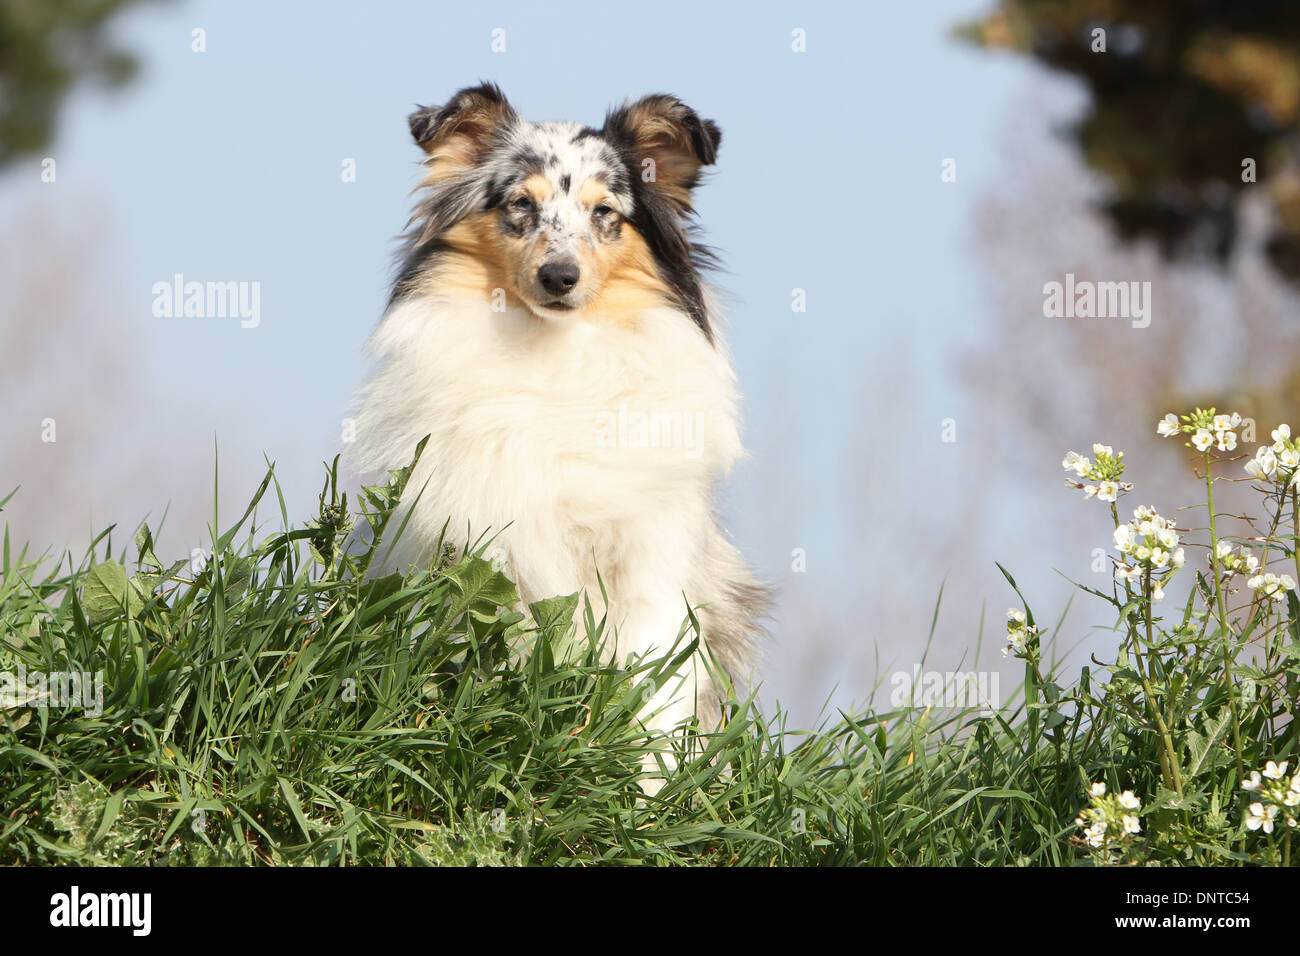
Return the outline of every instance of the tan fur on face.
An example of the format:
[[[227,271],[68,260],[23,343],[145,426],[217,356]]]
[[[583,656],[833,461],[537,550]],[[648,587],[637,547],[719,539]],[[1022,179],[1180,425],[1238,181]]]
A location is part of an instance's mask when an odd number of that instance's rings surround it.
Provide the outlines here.
[[[442,295],[483,300],[486,312],[503,293],[508,307],[522,307],[524,303],[514,290],[513,285],[506,281],[507,268],[494,215],[485,213],[461,221],[446,231],[443,238],[451,249],[436,260],[436,265],[422,276],[416,288],[419,293],[436,296]]]
[[[609,192],[606,183],[600,178],[588,180],[581,186],[577,195],[578,200],[589,210],[603,203],[614,204]]]
[[[533,174],[523,181],[521,185],[522,190],[539,206],[553,197],[553,187],[545,176],[538,174]]]
[[[598,293],[586,309],[586,313],[626,328],[634,328],[637,315],[647,309],[671,303],[671,292],[660,277],[649,248],[642,236],[625,221],[618,242],[597,245],[590,249],[590,257],[582,256],[583,268],[593,267],[601,279]]]
[[[495,213],[487,212],[461,221],[443,235],[450,248],[416,286],[417,293],[480,299],[485,302],[485,314],[503,293],[508,307],[527,307],[527,300],[521,295],[515,277],[532,275],[541,264],[546,242],[512,238],[501,231]],[[622,328],[635,328],[637,314],[647,309],[672,303],[671,291],[659,276],[653,257],[643,237],[625,220],[616,242],[583,242],[578,251],[579,266],[597,291],[579,313],[584,321],[610,322]]]

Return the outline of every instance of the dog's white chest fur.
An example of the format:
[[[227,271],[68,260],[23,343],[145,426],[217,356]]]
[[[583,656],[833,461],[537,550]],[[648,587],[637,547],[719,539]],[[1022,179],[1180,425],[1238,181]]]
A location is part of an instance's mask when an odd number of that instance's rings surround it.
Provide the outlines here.
[[[527,601],[584,589],[598,607],[597,569],[610,595],[611,624],[618,628],[620,657],[669,645],[686,613],[685,601],[709,601],[710,583],[701,579],[714,526],[710,506],[711,489],[741,452],[733,375],[725,356],[680,312],[666,307],[643,312],[631,330],[586,317],[558,324],[518,309],[492,313],[480,302],[415,298],[394,305],[369,345],[379,365],[361,393],[353,463],[373,473],[407,463],[421,437],[431,436],[423,458],[408,484],[407,501],[421,495],[389,566],[428,561],[445,524],[449,541],[464,545],[467,536],[496,535],[492,546]]]

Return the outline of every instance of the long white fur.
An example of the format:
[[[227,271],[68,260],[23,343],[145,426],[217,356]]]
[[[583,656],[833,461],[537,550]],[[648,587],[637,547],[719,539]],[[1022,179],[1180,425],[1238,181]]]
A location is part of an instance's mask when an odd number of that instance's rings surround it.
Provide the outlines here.
[[[397,568],[427,561],[449,518],[449,538],[494,533],[508,574],[518,585],[524,602],[583,590],[599,613],[598,568],[610,598],[609,619],[616,627],[618,660],[667,651],[681,629],[688,607],[725,599],[719,567],[741,566],[714,523],[710,498],[715,486],[741,454],[735,377],[723,349],[707,342],[686,314],[667,306],[642,312],[632,330],[591,315],[541,319],[523,308],[492,311],[484,301],[425,295],[396,302],[368,344],[377,368],[359,395],[353,462],[361,471],[378,472],[407,461],[422,436],[432,436],[408,486],[408,499],[423,491],[387,565]],[[698,709],[706,713],[716,706],[706,672],[697,664],[678,682],[668,682],[647,704],[655,729],[670,730]],[[679,416],[699,430],[689,441],[666,447],[630,447],[636,442],[611,440],[608,423],[619,415]]]

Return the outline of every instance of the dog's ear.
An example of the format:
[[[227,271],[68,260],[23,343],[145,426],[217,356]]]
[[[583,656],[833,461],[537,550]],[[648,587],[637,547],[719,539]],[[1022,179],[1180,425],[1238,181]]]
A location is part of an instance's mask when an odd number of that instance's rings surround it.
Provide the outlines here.
[[[504,129],[516,122],[518,117],[499,88],[495,84],[485,83],[478,86],[462,89],[445,105],[438,107],[421,107],[409,116],[410,131],[415,141],[428,155],[430,160],[445,168],[469,166],[479,161]]]
[[[670,94],[654,94],[625,104],[607,115],[602,133],[606,139],[622,147],[635,162],[637,175],[650,187],[672,199],[682,207],[689,208],[691,191],[698,181],[700,167],[715,163],[722,132],[713,121],[700,118],[695,111]]]

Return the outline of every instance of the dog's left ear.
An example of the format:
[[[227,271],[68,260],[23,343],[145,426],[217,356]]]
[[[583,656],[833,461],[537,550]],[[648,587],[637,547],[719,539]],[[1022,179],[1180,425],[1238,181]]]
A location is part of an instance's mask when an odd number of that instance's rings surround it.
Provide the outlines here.
[[[684,209],[690,209],[690,192],[698,182],[700,167],[715,163],[722,132],[713,121],[700,118],[695,111],[670,94],[654,94],[624,105],[608,114],[602,132],[605,138],[623,148],[635,162],[635,172],[649,187],[672,199]]]

